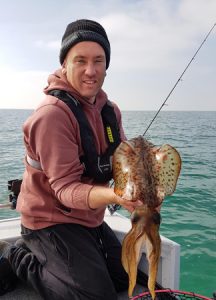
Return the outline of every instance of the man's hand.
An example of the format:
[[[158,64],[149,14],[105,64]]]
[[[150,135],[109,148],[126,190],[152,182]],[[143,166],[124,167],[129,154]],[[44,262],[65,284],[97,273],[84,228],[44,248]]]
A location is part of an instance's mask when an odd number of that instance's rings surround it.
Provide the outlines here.
[[[126,209],[131,213],[134,211],[137,206],[139,206],[143,205],[142,201],[138,200],[136,201],[126,200],[120,197],[119,196],[120,200],[119,198],[119,203],[117,203]]]
[[[114,193],[114,190],[111,188],[100,186],[94,186],[91,190],[89,194],[88,201],[90,209],[94,209],[107,206],[109,204],[119,204],[130,212],[133,212],[136,207],[142,205],[142,202],[138,200],[139,201],[133,201],[124,199]]]

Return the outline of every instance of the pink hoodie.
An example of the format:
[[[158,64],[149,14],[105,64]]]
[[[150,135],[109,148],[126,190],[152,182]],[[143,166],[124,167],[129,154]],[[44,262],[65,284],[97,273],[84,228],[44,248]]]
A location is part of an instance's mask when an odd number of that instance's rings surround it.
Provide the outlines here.
[[[80,163],[79,157],[83,154],[80,137],[78,122],[67,105],[62,101],[52,96],[47,95],[44,100],[24,124],[23,128],[24,134],[24,141],[27,153],[31,158],[40,162],[43,172],[32,167],[25,161],[26,168],[23,177],[23,181],[18,200],[17,209],[21,214],[21,221],[24,226],[31,229],[38,229],[43,228],[60,223],[76,223],[91,227],[98,226],[103,222],[105,207],[93,210],[88,205],[88,196],[90,191],[94,184],[93,180],[82,176],[83,171],[83,167]],[[101,109],[107,100],[107,96],[101,89],[98,93],[95,104],[90,104],[77,93],[71,86],[60,69],[48,77],[48,87],[44,89],[45,95],[52,89],[61,89],[67,91],[73,95],[79,100],[90,123],[94,134],[96,147],[99,154],[105,152],[107,145],[101,115]],[[125,139],[121,121],[121,115],[117,106],[113,103],[120,129],[121,139]]]

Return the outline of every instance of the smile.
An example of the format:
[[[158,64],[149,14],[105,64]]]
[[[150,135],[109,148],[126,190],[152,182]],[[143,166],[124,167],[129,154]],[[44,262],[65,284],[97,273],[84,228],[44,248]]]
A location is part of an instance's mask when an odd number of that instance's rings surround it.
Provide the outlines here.
[[[89,84],[89,85],[97,83],[96,82],[96,80],[87,80],[83,81],[85,84]]]

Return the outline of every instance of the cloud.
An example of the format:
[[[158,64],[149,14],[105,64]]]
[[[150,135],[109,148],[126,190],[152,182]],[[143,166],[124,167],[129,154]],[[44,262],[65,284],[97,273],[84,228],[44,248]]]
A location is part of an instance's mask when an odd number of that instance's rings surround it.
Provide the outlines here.
[[[126,69],[160,69],[165,67],[176,67],[180,62],[176,57],[180,53],[184,53],[192,48],[195,49],[200,39],[213,24],[215,20],[216,4],[216,0],[192,0],[176,1],[175,6],[169,1],[165,0],[155,1],[143,1],[133,2],[133,5],[126,6],[123,10],[108,14],[102,18],[100,20],[107,30],[110,38],[112,49],[112,65],[117,69],[125,70]]]
[[[47,80],[48,73],[46,72],[31,71],[25,72],[20,72],[10,69],[2,69],[0,74],[0,78],[1,86],[3,87],[0,100],[0,108],[23,108],[30,109],[34,108],[41,102],[44,97],[42,91],[46,84]]]
[[[198,30],[196,31],[199,32],[205,30],[205,31],[212,25],[216,22],[216,1],[214,0],[183,0],[185,1],[181,1],[181,4],[179,8],[179,14],[183,21],[188,21],[191,25],[194,24],[194,30]]]
[[[49,10],[49,3],[34,2],[34,10],[28,11],[40,11],[42,6],[48,12],[45,17],[41,14],[36,18],[37,13],[26,18],[22,13],[22,7],[17,8],[17,12],[12,19],[11,27],[16,28],[16,40],[10,39],[3,29],[1,38],[4,42],[1,48],[0,64],[1,68],[0,78],[2,86],[6,87],[4,95],[1,99],[0,107],[35,107],[41,100],[42,92],[48,73],[52,72],[59,65],[58,58],[61,38],[66,25],[73,20],[80,18],[88,18],[97,20],[106,28],[111,44],[111,62],[104,88],[112,98],[117,99],[123,109],[157,109],[161,103],[161,99],[166,96],[177,79],[201,43],[208,31],[215,22],[216,0],[150,0],[114,0],[104,1],[102,5],[98,0],[81,0],[72,4],[70,0],[65,0],[65,5],[56,4],[52,6],[52,11]],[[215,72],[215,66],[212,62],[216,50],[215,39],[215,28],[214,32],[197,57],[196,61],[184,77],[175,92],[176,98],[178,94],[181,99],[172,101],[172,110],[179,104],[178,109],[204,109],[203,93],[208,91],[206,105],[207,109],[216,109],[213,100],[215,96],[214,84]],[[14,44],[16,44],[16,55],[14,55]],[[61,15],[58,14],[61,6]],[[28,22],[31,17],[32,22]]]
[[[61,45],[61,42],[59,41],[54,40],[48,41],[42,40],[38,40],[35,42],[35,46],[39,48],[46,49],[51,50],[49,49],[59,50]]]
[[[156,70],[164,68],[175,68],[182,64],[180,53],[184,53],[193,48],[194,50],[206,32],[215,21],[216,4],[216,0],[191,0],[171,1],[173,0],[131,1],[118,0],[116,1],[108,1],[96,9],[95,8],[97,1],[82,1],[75,6],[77,11],[80,5],[83,16],[85,14],[85,6],[91,16],[94,12],[97,20],[106,28],[111,43],[112,55],[112,66],[115,71],[136,70],[140,70],[144,69],[151,70]],[[41,49],[54,50],[58,52],[60,48],[60,40],[52,39],[50,33],[35,42],[35,46]],[[67,9],[65,19],[67,19]],[[115,7],[114,11],[113,2]]]

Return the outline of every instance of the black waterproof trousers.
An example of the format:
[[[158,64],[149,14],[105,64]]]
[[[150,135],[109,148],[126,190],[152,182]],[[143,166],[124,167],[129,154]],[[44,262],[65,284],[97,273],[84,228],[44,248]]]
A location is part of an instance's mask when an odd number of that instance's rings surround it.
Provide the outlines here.
[[[105,222],[97,228],[90,228],[76,224],[61,224],[52,226],[44,229],[32,231],[22,226],[22,236],[26,245],[29,249],[17,247],[12,247],[8,257],[13,269],[19,278],[31,284],[34,288],[41,295],[43,299],[50,300],[117,300],[117,292],[128,289],[128,277],[121,264],[121,245],[110,227]]]

